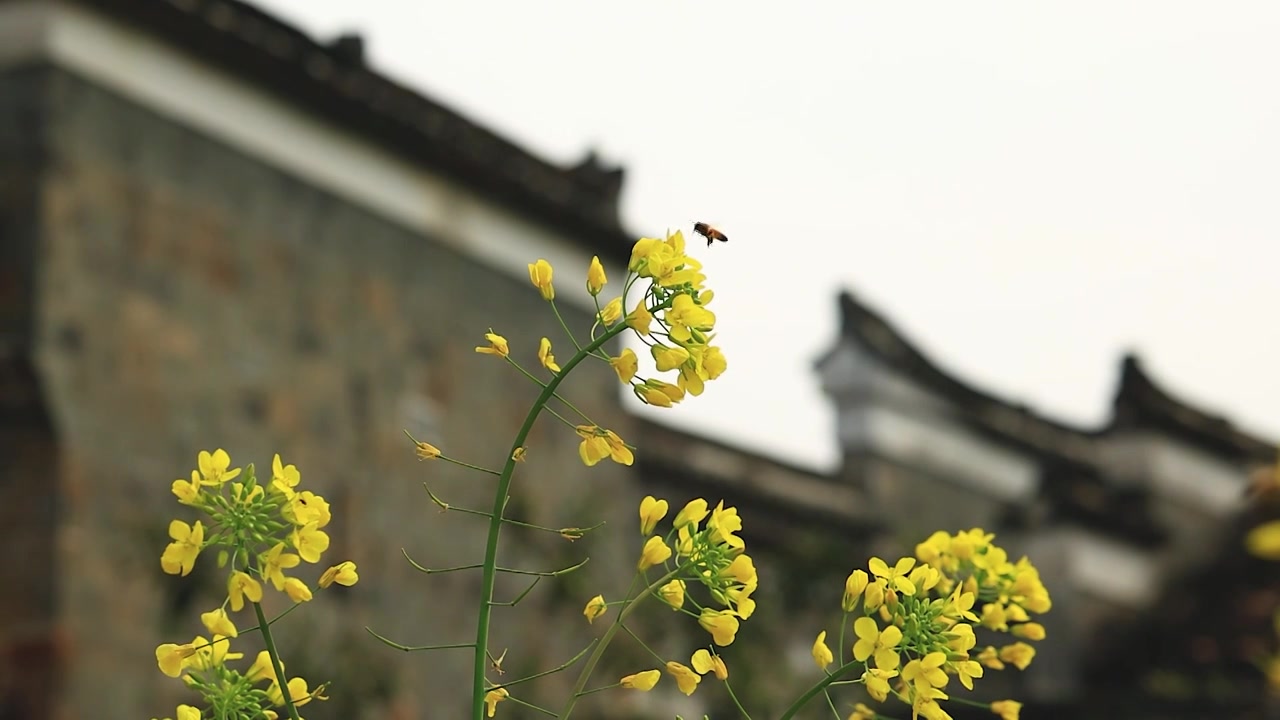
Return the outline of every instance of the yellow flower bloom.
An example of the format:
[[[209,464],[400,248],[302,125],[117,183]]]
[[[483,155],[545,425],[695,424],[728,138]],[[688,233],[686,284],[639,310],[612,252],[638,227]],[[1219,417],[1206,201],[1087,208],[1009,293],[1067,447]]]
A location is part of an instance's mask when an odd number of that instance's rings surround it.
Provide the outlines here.
[[[300,558],[296,555],[285,552],[285,543],[278,543],[259,558],[260,573],[263,579],[271,583],[277,591],[283,591],[285,582],[284,570],[295,567],[300,564]]]
[[[1041,624],[1033,622],[1026,622],[1012,627],[1011,634],[1017,637],[1024,638],[1035,641],[1043,640],[1046,636],[1045,628]]]
[[[415,441],[415,450],[417,457],[421,460],[435,459],[441,456],[441,451],[435,446],[425,442]]]
[[[992,630],[1000,631],[1004,631],[1008,629],[1004,605],[996,603],[986,603],[983,608],[983,613],[980,621],[982,626]]]
[[[991,703],[990,708],[993,713],[1000,716],[1001,720],[1019,720],[1020,711],[1022,704],[1012,700],[1002,700]]]
[[[605,439],[609,447],[611,459],[615,462],[620,464],[629,466],[633,464],[634,460],[634,456],[632,451],[617,434],[610,430],[605,433]]]
[[[690,524],[696,525],[702,522],[709,512],[708,507],[708,502],[704,499],[698,498],[688,502],[677,515],[673,522],[673,527],[678,529]]]
[[[260,583],[242,571],[234,571],[228,579],[229,601],[232,611],[239,612],[244,606],[245,598],[254,603],[261,602],[263,593]]]
[[[811,652],[815,662],[819,668],[825,670],[834,660],[834,656],[831,650],[825,643],[826,631],[821,631],[818,635],[812,647]]]
[[[670,308],[665,311],[664,318],[670,330],[670,336],[672,340],[682,343],[687,343],[693,340],[693,331],[707,332],[713,327],[715,320],[714,313],[694,303],[693,299],[688,294],[682,294],[675,297]]]
[[[711,514],[710,518],[707,522],[707,527],[710,531],[709,536],[710,542],[726,544],[732,547],[741,548],[745,546],[744,542],[734,534],[742,529],[742,521],[735,507],[725,508],[721,500]]]
[[[271,484],[273,488],[287,495],[300,483],[300,472],[294,464],[283,465],[279,454],[275,454],[273,458],[273,472]]]
[[[888,680],[898,676],[898,670],[886,670],[878,668],[874,669],[867,669],[861,677],[870,696],[880,702],[884,702],[890,690]]]
[[[512,454],[512,459],[516,462],[524,462],[526,457],[526,448],[522,446],[515,449]]]
[[[198,708],[186,704],[182,704],[176,707],[176,720],[201,720],[202,714]]]
[[[972,658],[987,667],[996,670],[1003,670],[1005,667],[1004,663],[1000,660],[996,648],[989,645]]]
[[[642,336],[649,336],[651,332],[651,325],[653,320],[653,316],[644,303],[642,298],[633,310],[626,317],[626,325]]]
[[[890,625],[881,631],[873,618],[860,616],[853,624],[855,635],[859,638],[854,647],[853,652],[855,660],[862,662],[874,656],[876,667],[882,669],[896,669],[900,661],[896,648],[902,639],[902,632],[896,625]]]
[[[967,654],[976,644],[976,638],[972,626],[966,623],[959,623],[944,634],[948,639],[947,644],[948,648],[962,655]]]
[[[200,521],[196,521],[193,526],[179,520],[173,520],[169,527],[169,534],[173,541],[167,546],[162,555],[161,560],[162,569],[168,574],[179,574],[184,577],[192,570],[195,561],[202,548],[204,537],[204,529]]]
[[[869,568],[876,577],[883,578],[889,585],[903,594],[910,596],[915,595],[916,589],[907,576],[916,563],[915,558],[909,557],[900,558],[895,564],[893,568],[888,567],[887,563],[879,557],[872,557],[869,562]]]
[[[660,679],[662,673],[658,670],[650,670],[622,677],[619,684],[622,688],[649,691],[655,686]]]
[[[188,663],[190,667],[199,670],[205,670],[220,666],[229,660],[237,660],[243,657],[242,653],[231,653],[229,639],[215,633],[211,641],[199,636],[193,640],[192,645],[195,649],[195,655]]]
[[[984,667],[979,663],[972,660],[962,660],[954,662],[954,670],[962,685],[969,690],[973,690],[973,679],[983,677],[984,673]]]
[[[220,607],[212,611],[201,614],[202,623],[211,634],[234,638],[238,637],[238,632],[235,626],[223,608]]]
[[[672,551],[660,537],[653,536],[648,539],[643,549],[641,557],[638,563],[638,569],[642,571],[647,569],[653,566],[664,562],[671,557]]]
[[[598,317],[601,323],[607,326],[615,323],[622,315],[622,299],[619,297],[611,300],[599,312]]]
[[[656,382],[651,380],[646,380],[644,384],[635,386],[633,390],[638,397],[647,404],[652,406],[668,408],[673,406],[674,402],[669,394],[663,392],[649,383]]]
[[[725,569],[719,573],[719,577],[724,577],[731,578],[745,585],[757,582],[758,578],[753,559],[745,553],[737,555]]]
[[[592,296],[598,295],[607,281],[605,271],[598,257],[593,255],[587,274],[587,289]]]
[[[669,505],[665,499],[661,500],[657,499],[652,496],[646,496],[642,501],[639,509],[641,524],[640,528],[642,536],[651,534],[659,521],[668,513]]]
[[[1250,530],[1246,537],[1245,543],[1249,553],[1266,560],[1280,560],[1280,521],[1271,521],[1260,525]]]
[[[192,478],[190,481],[179,479],[172,482],[171,490],[178,499],[181,504],[190,505],[195,505],[199,503],[202,493],[199,472],[192,470]]]
[[[678,610],[683,606],[685,597],[685,585],[684,581],[678,579],[674,579],[662,586],[658,591],[661,598],[674,610]]]
[[[868,583],[864,595],[864,609],[868,611],[872,611],[880,609],[885,600],[885,581],[880,579]]]
[[[318,688],[314,693],[309,691],[305,678],[295,677],[288,681],[287,685],[289,696],[295,707],[305,705],[313,699],[325,699],[319,695],[322,688]],[[268,699],[277,707],[284,705],[284,696],[278,684],[273,682],[267,691]]]
[[[345,561],[327,569],[320,578],[318,584],[320,588],[328,588],[333,582],[349,587],[354,585],[358,580],[357,568],[355,563],[351,561]]]
[[[310,588],[301,580],[297,578],[288,578],[284,584],[284,591],[290,599],[296,603],[300,603],[310,601],[313,597]]]
[[[282,508],[282,515],[296,526],[315,524],[317,529],[325,527],[331,521],[331,512],[328,502],[322,497],[310,491],[303,491],[290,496]]]
[[[726,646],[733,642],[740,625],[739,620],[731,610],[724,610],[716,611],[709,608],[703,608],[698,620],[700,626],[711,634],[715,645]]]
[[[623,350],[619,356],[610,358],[610,363],[622,383],[629,384],[632,379],[638,370],[638,359],[634,352],[629,348]]]
[[[901,672],[901,677],[906,681],[913,684],[918,694],[922,694],[926,697],[932,697],[931,690],[944,688],[947,684],[949,678],[941,668],[946,661],[946,654],[942,652],[931,652],[922,658],[910,660]]]
[[[309,563],[314,563],[318,562],[323,552],[329,547],[330,539],[326,533],[318,529],[317,523],[313,522],[296,528],[291,535],[291,543],[303,560]]]
[[[254,662],[243,676],[252,683],[264,681],[271,681],[274,685],[276,678],[275,670],[268,651],[264,650],[259,652]],[[281,665],[283,669],[283,661]]]
[[[478,353],[498,355],[504,358],[508,357],[509,353],[509,348],[507,340],[503,337],[492,332],[488,332],[485,336],[491,345],[486,347],[482,346],[475,347],[475,351]]]
[[[224,450],[218,449],[211,454],[207,451],[200,451],[198,455],[198,467],[202,477],[201,485],[218,486],[239,476],[241,472],[240,468],[230,469],[230,457]]]
[[[1013,665],[1020,670],[1024,670],[1032,661],[1036,653],[1035,648],[1025,643],[1019,642],[1002,647],[999,652],[999,657],[1002,661]]]
[[[875,720],[877,715],[876,711],[862,703],[857,703],[852,714],[846,720]],[[886,695],[887,693],[887,682],[886,684]]]
[[[856,608],[857,602],[868,584],[869,578],[868,574],[864,571],[860,569],[855,569],[847,579],[841,605],[843,611],[847,613],[851,612]]]
[[[496,705],[500,702],[506,699],[509,695],[508,691],[504,687],[499,689],[487,692],[484,699],[487,710],[487,717],[494,717],[496,710]]]
[[[690,358],[689,351],[681,347],[671,347],[658,343],[650,347],[651,352],[656,364],[656,369],[660,372],[666,372],[681,366]]]
[[[582,614],[587,618],[589,624],[606,612],[608,608],[602,595],[597,595],[590,600],[586,605]]]
[[[554,355],[551,352],[551,342],[547,337],[542,337],[540,343],[538,353],[538,357],[542,365],[547,369],[554,373],[558,373],[562,370],[555,361]]]
[[[178,678],[187,665],[189,660],[196,652],[191,643],[181,645],[170,643],[166,643],[157,647],[155,652],[159,668],[166,675],[172,678]]]
[[[726,666],[723,660],[718,654],[713,654],[704,648],[696,651],[691,658],[691,663],[694,670],[698,673],[704,675],[709,672],[713,672],[717,679],[722,680],[726,680],[729,674]]]
[[[696,689],[701,680],[701,676],[683,664],[673,661],[666,662],[666,670],[676,679],[679,690],[687,696],[690,696]]]
[[[529,276],[532,284],[539,290],[544,300],[550,301],[553,300],[555,295],[552,283],[553,269],[551,265],[544,259],[540,259],[535,263],[528,265]]]

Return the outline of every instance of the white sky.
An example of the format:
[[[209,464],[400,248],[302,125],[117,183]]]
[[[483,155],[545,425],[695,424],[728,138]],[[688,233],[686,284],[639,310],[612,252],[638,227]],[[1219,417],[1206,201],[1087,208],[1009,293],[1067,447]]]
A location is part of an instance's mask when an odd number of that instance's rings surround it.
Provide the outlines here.
[[[913,3],[806,2],[787,5],[720,1],[619,3],[593,1],[412,3],[392,0],[256,0],[261,6],[325,39],[347,29],[361,31],[373,66],[555,162],[579,161],[589,146],[626,168],[623,219],[628,231],[649,236],[702,219],[718,224],[732,239],[703,253],[730,368],[704,395],[660,416],[676,424],[804,464],[826,467],[836,461],[833,415],[810,368],[837,335],[836,294],[842,286],[876,307],[945,368],[982,387],[1068,421],[1095,425],[1107,417],[1123,350],[1136,349],[1157,382],[1250,431],[1280,439],[1280,84],[1280,6],[1270,2],[1116,1]]]

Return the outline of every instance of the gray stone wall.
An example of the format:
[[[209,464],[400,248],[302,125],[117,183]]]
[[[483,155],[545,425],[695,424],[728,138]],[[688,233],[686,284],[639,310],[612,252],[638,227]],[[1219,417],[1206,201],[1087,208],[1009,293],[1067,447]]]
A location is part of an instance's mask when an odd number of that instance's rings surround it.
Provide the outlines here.
[[[451,504],[488,509],[492,479],[444,464],[416,462],[404,428],[461,459],[498,467],[537,389],[498,359],[473,353],[488,326],[506,335],[519,362],[533,368],[538,337],[552,337],[563,359],[570,346],[535,290],[62,71],[43,69],[0,76],[0,96],[44,102],[49,156],[40,179],[39,237],[24,236],[35,263],[30,356],[43,390],[59,464],[17,482],[56,489],[59,508],[49,534],[57,557],[53,629],[68,638],[58,716],[160,717],[189,695],[155,668],[153,650],[159,642],[188,640],[201,629],[197,615],[216,606],[225,590],[209,556],[186,579],[162,575],[158,564],[169,518],[190,516],[168,492],[173,479],[188,476],[200,449],[226,448],[237,465],[253,462],[268,472],[273,451],[301,468],[304,484],[331,500],[334,518],[329,558],[356,560],[363,580],[354,588],[326,592],[278,626],[290,670],[313,682],[334,679],[333,701],[308,707],[307,718],[460,717],[470,651],[401,655],[369,638],[365,626],[409,645],[466,642],[472,638],[477,572],[425,577],[404,562],[401,548],[425,566],[442,567],[479,561],[485,527],[477,518],[437,512],[421,486],[424,481]],[[581,467],[573,432],[546,416],[535,429],[510,514],[555,528],[608,521],[611,531],[571,545],[555,535],[504,531],[503,565],[542,569],[591,557],[585,577],[540,586],[520,608],[497,611],[493,649],[511,648],[506,664],[509,678],[553,666],[571,657],[590,637],[579,612],[596,587],[619,587],[633,567],[636,490],[619,466]],[[567,391],[596,421],[628,437],[613,370],[596,362],[576,374]],[[568,678],[541,683],[521,695],[535,701],[555,696]],[[513,597],[523,585],[503,580],[498,599]],[[41,497],[6,506],[35,513]],[[585,316],[562,307],[570,323],[583,327]],[[4,135],[8,153],[24,136]],[[560,267],[561,278],[586,270]]]

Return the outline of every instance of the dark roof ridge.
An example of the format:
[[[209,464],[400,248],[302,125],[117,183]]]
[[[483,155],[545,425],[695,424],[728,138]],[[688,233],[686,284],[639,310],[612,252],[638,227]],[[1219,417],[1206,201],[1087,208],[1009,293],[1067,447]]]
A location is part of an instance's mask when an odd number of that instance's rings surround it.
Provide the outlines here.
[[[1186,440],[1231,455],[1262,460],[1274,459],[1277,445],[1237,428],[1226,418],[1177,398],[1155,381],[1143,367],[1137,354],[1131,350],[1123,356],[1119,381],[1113,402],[1113,418],[1109,430],[1155,427],[1168,431]]]
[[[394,151],[398,155],[442,171],[482,193],[504,200],[584,241],[603,257],[626,261],[634,239],[620,226],[619,203],[624,170],[602,166],[592,151],[575,167],[559,167],[476,122],[367,67],[363,59],[363,42],[348,34],[325,44],[279,18],[241,0],[75,0],[80,3],[127,21],[170,43],[316,115]]]

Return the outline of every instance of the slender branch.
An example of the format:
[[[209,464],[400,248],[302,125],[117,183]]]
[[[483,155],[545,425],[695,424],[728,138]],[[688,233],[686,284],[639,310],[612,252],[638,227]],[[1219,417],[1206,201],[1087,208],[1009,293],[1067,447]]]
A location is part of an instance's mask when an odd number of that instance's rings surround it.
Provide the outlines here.
[[[271,633],[269,624],[259,602],[252,602],[259,624],[259,630],[263,637],[266,648],[271,659],[278,686],[281,691],[284,703],[292,720],[301,720],[292,698],[284,672],[283,664]]]
[[[489,688],[490,691],[503,688],[509,688],[521,684],[562,671],[570,667],[581,659],[599,640],[593,639],[590,643],[571,659],[552,669],[544,671],[516,680]]]
[[[482,567],[481,563],[440,569],[433,569],[423,566],[412,559],[402,547],[402,554],[411,565],[416,569],[425,574],[439,574],[467,570],[478,569]]]
[[[533,571],[512,569],[500,567],[495,568],[499,572],[521,575],[531,575],[545,577],[555,577],[567,574],[585,566],[589,560],[589,557],[581,562],[569,567],[554,571]]]
[[[562,367],[562,371],[546,384],[532,406],[506,455],[507,459],[498,481],[488,531],[481,588],[481,600],[478,612],[473,671],[473,699],[472,720],[483,720],[485,686],[486,652],[489,636],[496,571],[497,550],[503,522],[501,517],[508,499],[516,463],[515,451],[524,445],[540,413],[565,377],[594,350],[628,329],[625,324],[619,324],[582,349]]]
[[[827,687],[842,679],[843,675],[853,669],[864,666],[864,662],[852,661],[842,666],[822,680],[817,683],[793,702],[779,718],[779,720],[789,720],[807,703],[820,693],[824,693]]]
[[[734,692],[726,677],[724,684],[731,699],[739,711],[746,720],[751,720],[751,716],[746,710]]]
[[[377,633],[366,626],[366,631],[385,644],[393,648],[406,652],[429,650],[457,649],[474,647],[473,643],[449,644],[418,646],[406,646],[395,642]]]
[[[436,496],[427,484],[423,483],[424,488],[428,493],[434,503],[445,511],[451,511],[489,518],[493,517],[492,513],[468,508],[453,506]],[[515,526],[558,534],[562,534],[564,528],[552,528],[503,517],[502,522]],[[606,524],[604,520],[589,528],[577,528],[585,532],[595,530]]]
[[[520,593],[517,597],[510,601],[494,601],[490,604],[497,606],[515,607],[521,601],[526,597],[541,580],[543,576],[539,576],[534,578],[534,579],[525,590]]]

